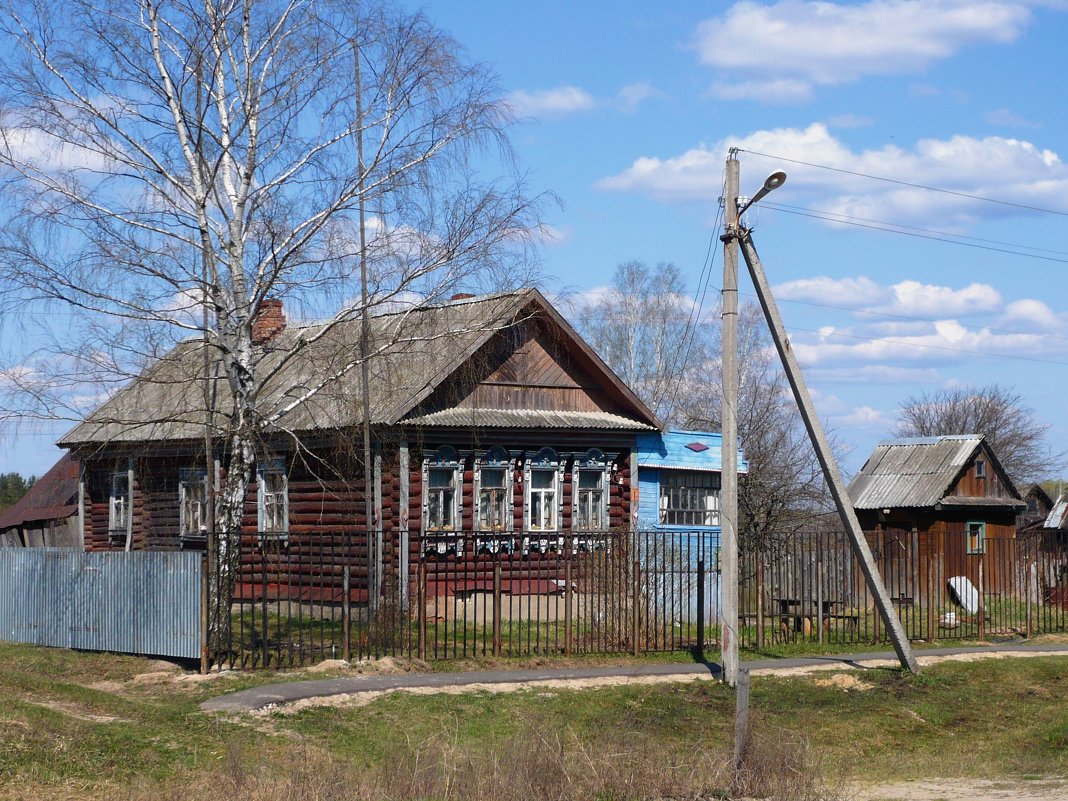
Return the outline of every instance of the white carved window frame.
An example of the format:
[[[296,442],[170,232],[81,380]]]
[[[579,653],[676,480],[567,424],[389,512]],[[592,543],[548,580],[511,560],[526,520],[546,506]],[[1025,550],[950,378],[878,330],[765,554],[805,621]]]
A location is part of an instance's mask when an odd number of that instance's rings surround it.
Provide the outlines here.
[[[288,542],[290,519],[289,513],[288,480],[284,457],[273,456],[260,462],[257,467],[257,529],[261,544],[267,541]],[[274,522],[270,518],[268,504],[272,504],[276,512]]]
[[[122,538],[129,540],[132,534],[133,467],[131,462],[127,469],[114,471],[109,478],[108,530],[109,538],[115,539]]]
[[[424,457],[421,468],[422,478],[422,528],[425,552],[445,555],[452,553],[458,557],[462,555],[463,470],[464,460],[453,447],[445,445]],[[432,471],[442,470],[451,472],[453,498],[451,508],[453,527],[430,527],[430,476]]]
[[[515,459],[504,447],[497,446],[476,457],[473,475],[473,517],[475,530],[483,535],[476,539],[476,550],[494,553],[501,551],[513,551]],[[482,510],[482,478],[483,470],[503,471],[503,524],[497,529],[483,519]]]
[[[561,533],[561,524],[563,509],[563,493],[565,461],[553,448],[545,447],[524,461],[523,471],[524,491],[524,525],[526,532],[523,538],[523,552],[525,556],[534,551],[544,553],[551,550],[562,551],[564,538]],[[554,528],[535,529],[532,524],[532,480],[534,472],[548,471],[553,475],[554,507]]]
[[[179,472],[179,531],[181,539],[205,539],[207,532],[207,511],[209,490],[207,480],[207,474],[203,468],[181,468]],[[201,504],[200,513],[200,523],[194,531],[188,518],[188,504],[190,500],[191,490],[198,490],[202,493],[200,499],[192,502]]]

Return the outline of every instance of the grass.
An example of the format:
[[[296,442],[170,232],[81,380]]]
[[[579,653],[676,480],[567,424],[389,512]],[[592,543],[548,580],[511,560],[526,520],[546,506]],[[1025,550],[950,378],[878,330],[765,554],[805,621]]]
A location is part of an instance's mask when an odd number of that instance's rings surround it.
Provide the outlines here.
[[[200,713],[198,702],[219,693],[283,678],[271,673],[236,674],[199,682],[160,672],[161,664],[138,658],[0,644],[0,798],[183,798],[195,794],[269,800],[383,799],[386,786],[393,799],[601,798],[690,797],[723,789],[732,734],[733,695],[719,684],[707,683],[613,687],[579,691],[535,689],[510,694],[388,695],[362,707],[316,707],[296,713],[230,720]],[[753,678],[752,715],[758,736],[755,763],[767,768],[748,790],[773,797],[826,798],[835,782],[964,776],[975,777],[1068,774],[1068,663],[1056,656],[939,664],[918,677],[883,668],[853,674],[871,688],[847,690],[826,682],[829,673],[807,678]]]

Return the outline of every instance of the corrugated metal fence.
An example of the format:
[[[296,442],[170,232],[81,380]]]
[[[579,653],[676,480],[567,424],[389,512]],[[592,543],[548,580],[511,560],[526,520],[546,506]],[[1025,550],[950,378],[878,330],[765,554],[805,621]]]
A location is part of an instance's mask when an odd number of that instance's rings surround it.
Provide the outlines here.
[[[86,553],[55,548],[28,548],[24,549],[0,549],[0,640],[90,650],[190,658],[201,657],[202,597],[202,554],[187,552]]]

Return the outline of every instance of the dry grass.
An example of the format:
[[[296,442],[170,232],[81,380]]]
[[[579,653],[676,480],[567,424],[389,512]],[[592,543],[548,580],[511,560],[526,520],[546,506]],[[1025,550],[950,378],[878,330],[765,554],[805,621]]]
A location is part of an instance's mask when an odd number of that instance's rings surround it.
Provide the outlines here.
[[[747,767],[733,784],[728,757],[696,745],[687,752],[669,750],[653,738],[635,735],[600,742],[595,750],[571,730],[549,731],[536,719],[525,721],[520,733],[490,749],[470,750],[450,732],[409,746],[379,765],[347,763],[323,750],[307,747],[296,761],[284,767],[253,763],[232,750],[225,770],[184,783],[143,784],[100,796],[120,801],[183,801],[189,797],[240,798],[244,801],[506,801],[642,801],[753,797],[777,801],[818,801],[838,799],[841,794],[824,784],[805,740],[797,737],[755,738],[747,758]]]

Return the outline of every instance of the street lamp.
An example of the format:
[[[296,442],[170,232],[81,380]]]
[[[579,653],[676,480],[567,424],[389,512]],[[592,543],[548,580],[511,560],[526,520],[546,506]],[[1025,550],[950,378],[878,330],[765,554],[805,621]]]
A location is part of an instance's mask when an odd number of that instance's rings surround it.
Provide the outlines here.
[[[778,188],[784,184],[787,176],[784,171],[780,170],[772,173],[766,178],[760,190],[739,209],[738,216],[740,218],[748,208],[756,203],[772,191]]]

